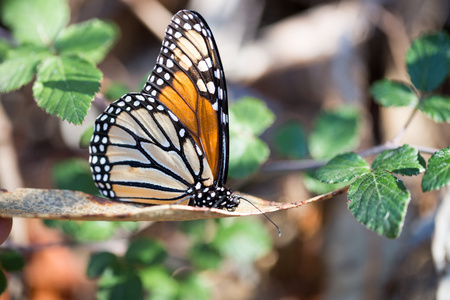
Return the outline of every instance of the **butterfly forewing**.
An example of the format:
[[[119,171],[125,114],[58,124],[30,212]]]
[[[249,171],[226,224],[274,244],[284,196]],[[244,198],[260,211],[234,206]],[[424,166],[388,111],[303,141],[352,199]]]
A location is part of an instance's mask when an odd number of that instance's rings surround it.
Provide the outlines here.
[[[149,94],[160,94],[159,100],[165,104],[180,120],[188,129],[197,143],[201,148],[206,157],[213,174],[215,182],[221,185],[226,182],[228,161],[228,126],[226,85],[222,66],[212,34],[208,26],[201,16],[191,11],[180,11],[172,19],[166,31],[166,35],[163,41],[161,51],[154,69],[142,91]]]

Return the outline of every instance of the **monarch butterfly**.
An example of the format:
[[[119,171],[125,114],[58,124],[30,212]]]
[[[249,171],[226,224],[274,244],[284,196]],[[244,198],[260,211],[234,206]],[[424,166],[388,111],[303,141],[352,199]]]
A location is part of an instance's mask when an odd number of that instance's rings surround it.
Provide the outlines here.
[[[232,194],[231,190],[225,187],[228,170],[229,144],[228,111],[226,82],[217,46],[207,22],[198,13],[188,10],[183,10],[175,14],[168,26],[156,64],[141,92],[126,94],[108,106],[106,110],[97,118],[90,146],[90,163],[94,181],[103,195],[116,200],[154,204],[181,203],[202,207],[213,207],[234,211],[240,202],[240,197]]]

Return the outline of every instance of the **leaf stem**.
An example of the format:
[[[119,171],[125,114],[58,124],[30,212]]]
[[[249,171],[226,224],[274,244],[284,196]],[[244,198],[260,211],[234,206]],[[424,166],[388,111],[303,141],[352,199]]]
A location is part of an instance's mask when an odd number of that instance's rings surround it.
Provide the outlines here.
[[[419,109],[415,108],[410,115],[407,121],[403,127],[394,137],[390,142],[393,144],[398,144],[400,140],[403,136],[405,133],[407,128],[410,124],[415,115],[418,110]]]

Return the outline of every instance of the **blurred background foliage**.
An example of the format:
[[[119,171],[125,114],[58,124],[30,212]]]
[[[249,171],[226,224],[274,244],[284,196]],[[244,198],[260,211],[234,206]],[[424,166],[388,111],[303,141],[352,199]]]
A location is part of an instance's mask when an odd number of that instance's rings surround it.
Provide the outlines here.
[[[117,35],[114,46],[102,62],[96,52],[87,52],[85,59],[96,62],[103,75],[100,89],[83,124],[78,127],[46,114],[32,98],[36,92],[30,83],[15,93],[1,94],[0,121],[0,187],[10,190],[21,187],[74,189],[97,195],[87,161],[87,147],[93,122],[108,103],[131,91],[138,91],[154,64],[165,28],[174,12],[186,8],[197,10],[208,22],[216,38],[226,73],[230,98],[230,187],[269,200],[288,202],[305,200],[313,194],[335,189],[339,185],[326,185],[315,180],[309,172],[270,171],[265,167],[275,160],[311,158],[321,160],[349,150],[366,149],[392,138],[404,124],[411,110],[407,108],[380,108],[369,95],[369,85],[384,77],[409,81],[404,58],[412,39],[423,33],[449,28],[449,3],[437,0],[346,1],[262,0],[233,1],[179,0],[69,0],[70,20],[53,16],[52,11],[59,9],[50,5],[44,8],[56,24],[67,22],[71,25],[94,19],[106,21]],[[447,195],[442,192],[422,194],[418,178],[406,178],[405,185],[411,190],[412,198],[403,234],[396,240],[388,240],[360,226],[348,212],[345,196],[269,216],[283,231],[279,239],[273,226],[263,218],[248,218],[157,223],[97,222],[14,220],[14,231],[5,246],[14,245],[18,252],[0,249],[0,263],[8,279],[8,288],[0,299],[140,299],[435,299],[439,280],[433,268],[431,248],[436,208]],[[448,124],[436,124],[419,115],[404,138],[404,142],[439,148],[449,146]],[[9,27],[15,15],[0,18],[0,62],[14,43]],[[449,87],[446,81],[439,90],[448,95]],[[64,49],[66,39],[61,39],[55,48]],[[28,33],[20,33],[22,37],[33,39]]]

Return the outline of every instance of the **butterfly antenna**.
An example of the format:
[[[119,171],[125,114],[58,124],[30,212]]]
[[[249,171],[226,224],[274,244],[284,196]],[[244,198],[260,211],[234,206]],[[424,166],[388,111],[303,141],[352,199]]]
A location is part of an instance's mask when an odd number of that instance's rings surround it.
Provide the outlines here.
[[[281,230],[278,225],[275,224],[264,212],[253,203],[249,200],[243,197],[239,196],[238,195],[238,199],[241,199],[246,201],[254,207],[260,212],[264,215],[264,217],[268,220],[277,228],[278,232],[278,237],[282,236],[281,235]]]

